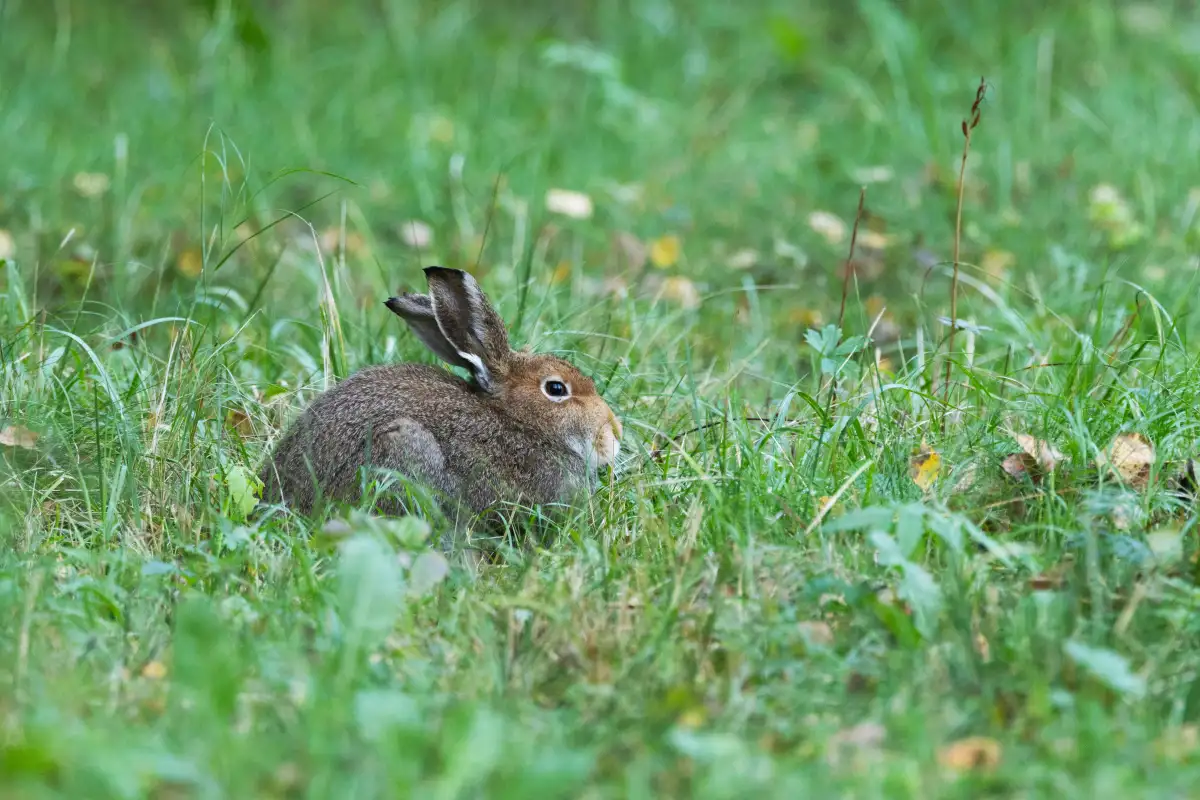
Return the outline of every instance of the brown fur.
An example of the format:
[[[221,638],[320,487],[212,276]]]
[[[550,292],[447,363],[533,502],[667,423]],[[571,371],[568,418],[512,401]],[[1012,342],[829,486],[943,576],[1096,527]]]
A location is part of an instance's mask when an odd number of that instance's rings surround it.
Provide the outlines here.
[[[368,465],[395,471],[442,494],[449,510],[461,502],[477,514],[506,502],[534,505],[570,502],[594,487],[596,463],[589,463],[589,448],[620,437],[620,424],[587,378],[568,362],[552,356],[510,351],[503,323],[468,274],[440,268],[428,268],[431,295],[407,295],[387,302],[441,358],[475,371],[470,382],[437,367],[413,364],[366,367],[316,399],[285,435],[261,472],[265,499],[309,512],[319,496],[352,502],[360,498],[359,468]],[[570,384],[571,398],[553,403],[541,390],[548,376]],[[378,509],[386,513],[402,513],[398,497],[381,499]]]

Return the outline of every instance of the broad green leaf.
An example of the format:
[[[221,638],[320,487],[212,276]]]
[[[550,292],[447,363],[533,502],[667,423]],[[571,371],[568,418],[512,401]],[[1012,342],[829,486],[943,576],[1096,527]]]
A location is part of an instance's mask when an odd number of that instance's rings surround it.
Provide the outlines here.
[[[355,720],[362,735],[367,741],[378,741],[395,728],[419,728],[422,722],[421,711],[416,700],[411,696],[398,691],[382,690],[364,690],[357,693],[354,700],[354,710]]]
[[[348,635],[363,646],[372,647],[381,642],[391,631],[402,609],[404,581],[395,552],[378,537],[365,534],[352,536],[342,543],[339,563],[340,617]]]
[[[902,506],[899,510],[896,523],[896,534],[898,547],[902,555],[906,558],[911,557],[918,547],[925,532],[925,507],[920,504],[914,503]]]
[[[873,506],[849,511],[837,518],[824,523],[823,528],[826,532],[834,532],[850,530],[862,530],[866,529],[891,530],[895,513],[893,509],[879,506]]]
[[[956,553],[961,553],[963,549],[963,539],[961,519],[955,515],[936,513],[932,513],[927,516],[928,527]]]
[[[243,520],[253,511],[258,499],[258,493],[262,490],[257,477],[252,475],[242,464],[234,464],[225,470],[225,481],[230,501],[230,512],[238,521]]]
[[[449,565],[446,559],[441,553],[430,550],[420,554],[415,560],[409,572],[409,590],[412,595],[423,595],[428,593],[444,580],[449,573]]]
[[[1063,648],[1073,662],[1116,691],[1138,699],[1146,693],[1146,683],[1145,678],[1133,672],[1126,658],[1112,650],[1090,646],[1076,640],[1069,640]]]
[[[937,620],[942,610],[942,597],[940,589],[930,573],[918,564],[907,562],[902,566],[903,574],[896,593],[908,602],[914,613],[916,628],[928,639],[934,634]]]

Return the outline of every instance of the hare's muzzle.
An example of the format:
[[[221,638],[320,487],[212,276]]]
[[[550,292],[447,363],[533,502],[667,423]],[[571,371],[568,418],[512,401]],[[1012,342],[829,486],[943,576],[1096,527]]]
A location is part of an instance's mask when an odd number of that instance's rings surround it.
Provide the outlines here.
[[[607,466],[615,463],[619,450],[619,441],[622,435],[622,427],[618,418],[610,411],[606,422],[601,425],[594,438],[592,446],[597,467]]]

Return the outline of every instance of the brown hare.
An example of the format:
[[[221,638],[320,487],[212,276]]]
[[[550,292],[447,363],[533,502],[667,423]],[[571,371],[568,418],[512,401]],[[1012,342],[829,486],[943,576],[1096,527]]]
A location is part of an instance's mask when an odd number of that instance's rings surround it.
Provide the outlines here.
[[[356,503],[360,498],[359,468],[366,466],[393,470],[438,492],[449,515],[463,507],[480,514],[506,502],[527,505],[568,504],[596,487],[598,468],[614,463],[623,427],[591,381],[563,358],[511,349],[505,324],[471,275],[460,270],[432,266],[424,270],[430,292],[389,298],[386,303],[439,358],[472,374],[467,381],[439,367],[411,363],[365,367],[314,400],[287,432],[261,470],[265,502],[283,502],[301,512],[309,512],[320,497]],[[388,515],[405,512],[396,494],[379,498],[375,509]]]

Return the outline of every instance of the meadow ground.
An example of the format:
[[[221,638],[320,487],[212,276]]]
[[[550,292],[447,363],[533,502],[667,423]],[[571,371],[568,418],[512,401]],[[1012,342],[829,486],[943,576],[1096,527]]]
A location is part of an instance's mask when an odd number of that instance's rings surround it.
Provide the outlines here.
[[[118,3],[0,2],[0,655],[0,777],[6,797],[741,796],[1184,796],[1200,785],[1200,570],[1189,458],[1200,454],[1195,296],[1200,238],[1200,18],[1187,4],[1115,2],[630,2]],[[323,387],[367,363],[430,358],[381,302],[433,263],[473,269],[525,344],[572,354],[625,420],[624,462],[586,509],[472,576],[424,552],[422,523],[370,520],[341,509],[331,524],[255,506],[254,470],[283,427]],[[963,184],[957,335],[948,341],[962,130],[982,74],[987,86]],[[850,269],[846,264],[861,186],[866,198]]]

